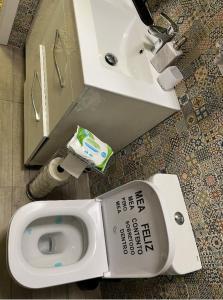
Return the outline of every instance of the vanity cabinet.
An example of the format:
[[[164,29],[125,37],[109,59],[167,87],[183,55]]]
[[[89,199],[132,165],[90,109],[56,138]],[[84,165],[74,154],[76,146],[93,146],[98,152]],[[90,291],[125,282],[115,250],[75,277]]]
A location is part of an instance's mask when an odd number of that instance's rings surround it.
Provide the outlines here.
[[[45,148],[46,144],[54,139],[56,128],[60,121],[72,107],[84,88],[79,47],[74,17],[71,0],[50,0],[46,1],[42,0],[39,6],[38,12],[35,18],[26,43],[26,78],[24,88],[24,105],[25,135],[24,139],[25,149],[25,155],[24,159],[26,165],[42,165],[64,142],[63,138],[54,142],[55,146],[50,153],[45,152]],[[44,158],[37,158],[41,151],[45,153]]]
[[[150,67],[151,74],[147,82],[142,80],[133,74],[129,77],[122,69],[125,56],[120,54],[117,68],[108,65],[104,60],[104,54],[110,51],[112,38],[104,33],[104,29],[112,20],[105,18],[110,9],[103,10],[108,3],[104,1],[76,0],[41,0],[26,43],[26,72],[24,106],[25,147],[24,164],[29,165],[42,165],[48,162],[54,153],[63,148],[72,137],[78,125],[91,131],[103,141],[111,146],[117,152],[179,109],[179,105],[174,92],[163,92],[156,81],[156,75]],[[127,30],[132,22],[132,11],[123,20],[123,15],[126,10],[121,10],[121,16],[116,16],[121,23],[129,20],[126,25]],[[112,30],[121,30],[114,36],[121,37],[126,37],[125,31],[121,34],[122,27],[110,26]],[[102,26],[95,26],[102,21],[106,23]],[[122,48],[127,43],[122,41]],[[141,64],[142,55],[138,58]],[[102,5],[101,10],[97,5]],[[101,13],[104,18],[99,18]],[[116,49],[120,48],[118,43]]]
[[[49,25],[43,42],[46,48],[46,60],[47,80],[49,115],[49,128],[51,132],[66,112],[72,103],[79,95],[84,87],[83,82],[83,78],[81,69],[80,56],[74,18],[72,13],[71,0],[65,1],[59,0],[56,4],[53,13],[53,18]]]

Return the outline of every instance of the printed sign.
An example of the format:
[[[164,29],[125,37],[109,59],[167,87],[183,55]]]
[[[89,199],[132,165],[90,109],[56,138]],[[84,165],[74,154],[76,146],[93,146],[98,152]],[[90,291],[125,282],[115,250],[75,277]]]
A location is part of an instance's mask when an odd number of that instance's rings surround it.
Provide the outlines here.
[[[126,200],[126,197],[122,197],[121,201],[117,199],[116,203],[117,213],[120,214],[124,212],[135,210],[136,212],[136,216],[129,220],[129,219],[126,220],[123,228],[120,229],[120,236],[123,249],[123,254],[128,255],[128,254],[133,255],[137,255],[135,254],[141,255],[145,252],[150,251],[154,251],[154,248],[150,228],[149,222],[147,220],[146,223],[139,221],[141,220],[140,215],[146,208],[144,197],[142,190],[138,190],[140,191],[136,191],[134,195],[130,195]]]
[[[167,247],[164,227],[165,225],[157,196],[151,187],[144,182],[137,181],[131,183],[126,187],[117,191],[117,193],[111,193],[111,197],[105,198],[102,203],[105,228],[105,233],[111,272],[116,273],[122,273],[149,272],[154,272],[163,261],[166,255],[165,248]]]

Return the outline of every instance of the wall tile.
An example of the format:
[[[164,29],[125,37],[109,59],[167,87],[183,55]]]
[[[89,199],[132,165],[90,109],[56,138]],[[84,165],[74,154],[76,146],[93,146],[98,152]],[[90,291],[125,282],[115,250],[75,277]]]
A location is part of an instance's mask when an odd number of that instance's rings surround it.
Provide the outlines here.
[[[24,52],[22,49],[15,49],[17,48],[13,49],[13,101],[23,103],[24,97],[24,89],[25,71]]]
[[[13,126],[12,156],[13,164],[12,168],[13,176],[13,181],[12,185],[17,187],[21,187],[26,185],[28,183],[29,179],[29,170],[25,168],[24,164],[23,151],[23,112],[24,114],[23,104],[18,103],[14,103],[13,106],[13,122],[12,126]]]
[[[0,298],[3,299],[10,299],[11,297],[11,279],[8,271],[7,264],[7,259],[6,246],[7,238],[8,220],[10,219],[11,215],[11,203],[12,193],[11,188],[0,188],[0,204],[1,208],[0,213],[0,268],[1,272],[0,289]]]
[[[16,15],[12,29],[9,39],[9,40],[8,44],[15,47],[22,48],[24,47],[26,39],[34,17],[37,10],[38,6],[40,0],[20,0]]]
[[[12,186],[12,113],[13,111],[12,102],[4,101],[0,101],[0,138],[1,142],[0,153],[0,187],[8,187]]]
[[[5,46],[0,46],[0,71],[1,69],[0,76],[0,100],[11,101],[12,101],[13,92],[12,87],[13,74],[12,67],[12,56],[13,54],[12,49],[9,48]]]

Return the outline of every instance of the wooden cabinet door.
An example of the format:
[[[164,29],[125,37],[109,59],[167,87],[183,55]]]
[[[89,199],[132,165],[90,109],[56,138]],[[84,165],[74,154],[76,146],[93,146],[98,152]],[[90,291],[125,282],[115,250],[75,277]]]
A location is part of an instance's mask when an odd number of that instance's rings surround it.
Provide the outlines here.
[[[43,43],[46,47],[46,64],[47,76],[48,90],[49,112],[49,126],[50,132],[52,131],[64,115],[73,101],[72,94],[71,82],[70,73],[70,62],[69,51],[68,47],[69,41],[68,42],[69,37],[67,28],[66,23],[64,9],[64,0],[58,0],[54,8],[52,19],[49,24],[47,31],[44,37]]]
[[[69,65],[70,75],[72,90],[72,98],[75,103],[77,100],[80,96],[84,89],[84,82],[82,66],[80,49],[79,46],[78,36],[76,22],[74,13],[73,2],[72,0],[67,0],[69,1],[64,1],[64,7],[65,17],[67,29],[67,41],[66,43],[67,51],[69,59]]]
[[[24,138],[25,150],[24,158],[27,165],[28,163],[45,142],[48,137],[49,133],[48,124],[48,113],[47,94],[45,78],[45,59],[44,46],[39,46],[34,56],[34,60],[35,62],[32,67],[30,66],[27,76],[24,89],[24,112],[25,134]]]
[[[37,12],[32,23],[32,26],[29,32],[28,36],[26,40],[26,70],[28,73],[28,70],[33,64],[36,51],[40,44],[42,44],[43,38],[47,30],[49,22],[50,22],[53,17],[54,13],[54,8],[58,0],[40,0],[40,1]]]
[[[28,164],[33,161],[35,156],[38,151],[45,152],[45,141],[50,138],[52,141],[52,136],[56,136],[58,123],[62,122],[61,126],[66,126],[66,118],[81,95],[84,90],[84,84],[77,30],[75,21],[73,5],[73,0],[41,0],[39,9],[33,23],[32,29],[27,40],[26,49],[26,72],[25,95],[25,163]],[[45,49],[45,66],[43,70],[39,69],[40,57],[36,50],[40,43]],[[44,115],[40,120],[35,120],[35,109],[33,105],[33,97],[37,112]],[[38,85],[41,78],[40,74],[44,74],[44,93]],[[41,101],[43,106],[45,105],[46,111],[40,111]],[[55,153],[58,149],[57,146],[57,141],[55,141]]]

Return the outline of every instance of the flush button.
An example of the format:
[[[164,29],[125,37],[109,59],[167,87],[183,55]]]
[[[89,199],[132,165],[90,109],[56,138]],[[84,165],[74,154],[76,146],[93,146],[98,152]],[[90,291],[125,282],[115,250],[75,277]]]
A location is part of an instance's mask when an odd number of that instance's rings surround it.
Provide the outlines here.
[[[185,222],[183,214],[179,212],[176,212],[174,216],[175,218],[176,223],[179,225],[180,225],[184,224],[184,220]]]
[[[109,65],[114,66],[118,63],[118,60],[116,56],[111,53],[107,53],[105,56],[105,60]]]

